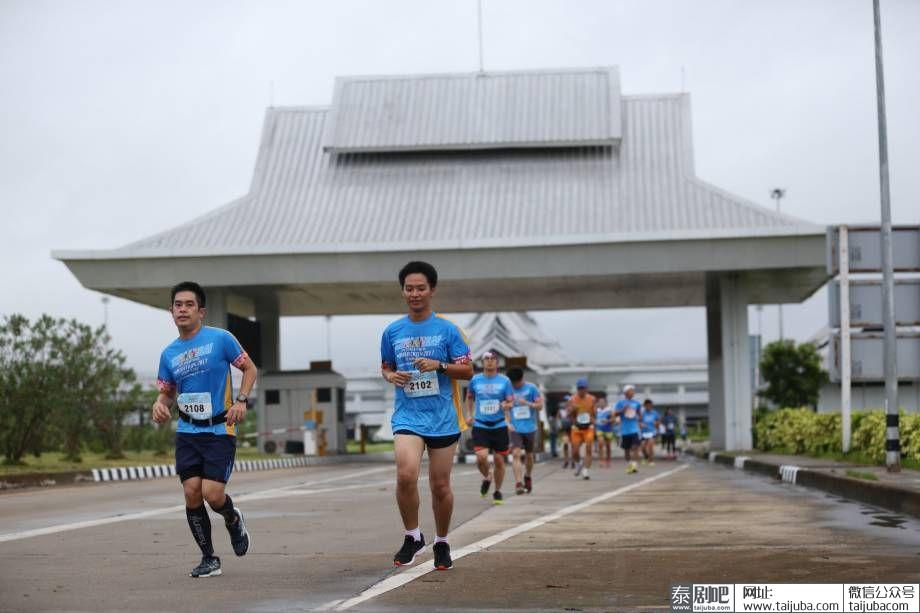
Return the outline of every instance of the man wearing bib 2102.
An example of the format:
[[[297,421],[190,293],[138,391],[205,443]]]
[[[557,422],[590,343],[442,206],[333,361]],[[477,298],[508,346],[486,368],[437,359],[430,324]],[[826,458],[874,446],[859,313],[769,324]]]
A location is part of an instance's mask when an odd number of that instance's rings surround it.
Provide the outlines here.
[[[395,387],[395,410],[391,421],[397,470],[397,502],[405,530],[403,545],[394,557],[394,565],[411,565],[425,544],[419,525],[419,497],[417,484],[423,453],[427,447],[429,459],[429,478],[437,539],[433,547],[434,565],[437,570],[446,570],[452,567],[447,536],[453,508],[453,495],[450,484],[450,475],[459,434],[466,426],[462,419],[458,380],[469,380],[473,374],[469,346],[462,332],[456,325],[434,313],[430,305],[437,288],[437,273],[433,266],[424,262],[409,262],[399,273],[399,282],[409,311],[408,315],[390,324],[383,333],[381,341],[382,377]]]
[[[198,283],[184,282],[172,287],[170,312],[180,334],[161,354],[158,376],[159,395],[152,408],[152,419],[162,425],[171,419],[170,405],[176,400],[180,417],[176,437],[176,471],[183,485],[188,525],[203,555],[201,563],[190,572],[190,577],[209,577],[221,574],[220,558],[214,556],[210,520],[204,501],[223,517],[236,555],[243,556],[249,550],[250,539],[242,514],[225,491],[235,460],[235,426],[245,418],[247,398],[257,377],[257,369],[234,336],[223,329],[202,326],[206,311],[206,294]],[[239,394],[233,399],[230,365],[244,372]]]

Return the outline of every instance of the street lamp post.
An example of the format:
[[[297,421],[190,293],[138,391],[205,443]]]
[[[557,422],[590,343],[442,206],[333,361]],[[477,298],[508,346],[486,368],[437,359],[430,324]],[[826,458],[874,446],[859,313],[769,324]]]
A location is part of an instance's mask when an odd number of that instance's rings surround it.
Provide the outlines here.
[[[894,311],[894,297],[892,231],[890,202],[887,134],[879,0],[873,0],[876,80],[879,151],[881,217],[881,254],[883,278],[882,291],[884,337],[884,351],[883,358],[886,398],[886,465],[889,472],[900,472],[900,452],[896,333]]]
[[[787,189],[781,188],[775,188],[770,192],[770,197],[776,201],[776,209],[777,213],[781,213],[781,200],[785,195]],[[784,339],[783,312],[782,304],[778,304],[778,315],[779,337],[780,342]]]

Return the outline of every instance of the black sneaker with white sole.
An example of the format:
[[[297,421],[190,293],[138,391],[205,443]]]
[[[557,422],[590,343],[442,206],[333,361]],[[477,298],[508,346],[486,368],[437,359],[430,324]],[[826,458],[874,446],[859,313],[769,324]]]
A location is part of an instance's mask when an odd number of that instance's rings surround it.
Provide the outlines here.
[[[433,547],[434,561],[434,566],[436,570],[442,571],[452,568],[452,560],[450,554],[450,548],[447,542],[436,542]]]
[[[194,568],[189,574],[190,577],[197,578],[204,578],[222,575],[220,559],[215,556],[204,556],[199,565]]]
[[[238,556],[243,556],[248,552],[250,545],[250,537],[244,521],[243,513],[237,508],[234,509],[238,521],[226,525],[227,529],[230,534],[231,542],[234,552]]]
[[[487,495],[491,485],[491,480],[483,480],[481,484],[480,491],[481,498],[485,498]]]
[[[422,535],[420,540],[416,541],[411,535],[406,535],[402,547],[394,556],[394,566],[404,566],[413,564],[417,555],[425,547],[424,536]]]

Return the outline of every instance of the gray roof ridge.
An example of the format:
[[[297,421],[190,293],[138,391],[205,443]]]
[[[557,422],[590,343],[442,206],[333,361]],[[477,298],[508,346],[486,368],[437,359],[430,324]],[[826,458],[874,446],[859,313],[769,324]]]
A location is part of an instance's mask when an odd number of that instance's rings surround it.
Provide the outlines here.
[[[266,107],[266,112],[307,112],[326,113],[332,109],[332,105],[326,104],[328,105],[279,105]]]
[[[734,204],[791,224],[795,226],[813,228],[824,228],[824,226],[804,219],[783,213],[774,211],[767,207],[721,188],[702,179],[695,175],[690,175],[684,174],[684,179],[693,183],[704,189],[715,193],[729,200]]]
[[[660,93],[625,94],[621,94],[621,100],[634,100],[639,101],[657,99],[677,99],[685,97],[690,98],[690,92],[662,92]]]
[[[437,72],[417,74],[387,74],[373,75],[369,74],[359,75],[344,75],[336,77],[336,81],[351,81],[406,80],[413,81],[444,78],[467,78],[479,76],[543,75],[618,71],[619,67],[615,65],[599,65],[595,66],[546,68],[536,69],[522,69],[444,72]]]
[[[225,213],[229,209],[243,206],[251,200],[251,193],[247,193],[228,202],[193,218],[171,226],[164,230],[124,245],[115,250],[130,250],[137,247],[143,248],[161,237],[167,235],[175,230],[191,226],[206,221],[211,218]]]

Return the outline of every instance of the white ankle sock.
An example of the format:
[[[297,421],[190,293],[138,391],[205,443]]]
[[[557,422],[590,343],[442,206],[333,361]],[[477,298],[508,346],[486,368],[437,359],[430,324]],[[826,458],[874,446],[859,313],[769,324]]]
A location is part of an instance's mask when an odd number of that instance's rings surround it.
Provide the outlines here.
[[[447,544],[448,540],[447,536],[442,536],[444,537],[438,536],[436,536],[435,543],[443,542]]]
[[[416,527],[418,528],[416,528],[412,530],[406,530],[405,533],[408,536],[412,536],[415,541],[420,541],[421,539],[421,535],[420,528]]]

